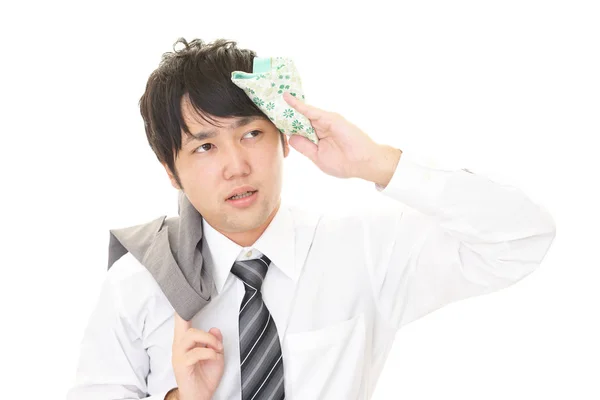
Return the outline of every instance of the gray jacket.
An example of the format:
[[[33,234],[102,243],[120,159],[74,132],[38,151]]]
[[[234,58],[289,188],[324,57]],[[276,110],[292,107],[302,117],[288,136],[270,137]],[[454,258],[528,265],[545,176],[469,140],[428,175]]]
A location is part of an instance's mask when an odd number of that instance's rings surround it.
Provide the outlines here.
[[[157,282],[173,308],[182,318],[188,321],[210,301],[212,295],[216,293],[213,279],[204,267],[204,261],[202,255],[202,216],[189,201],[184,193],[180,190],[178,202],[178,216],[169,218],[163,216],[144,224],[118,229],[110,229],[108,269],[122,256],[129,252],[149,271]]]

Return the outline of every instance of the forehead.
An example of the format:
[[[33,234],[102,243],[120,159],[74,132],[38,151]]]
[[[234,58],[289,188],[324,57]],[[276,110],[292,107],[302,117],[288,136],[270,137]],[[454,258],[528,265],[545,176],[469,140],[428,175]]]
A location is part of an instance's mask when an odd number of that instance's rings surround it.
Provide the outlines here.
[[[186,125],[191,128],[194,127],[208,127],[214,124],[221,126],[225,126],[231,122],[232,118],[222,118],[211,116],[203,115],[197,111],[188,99],[184,96],[181,103],[182,117]]]
[[[231,129],[239,127],[241,122],[249,123],[253,120],[266,120],[266,118],[258,116],[248,117],[218,117],[211,115],[199,113],[189,101],[185,95],[181,101],[182,117],[188,128],[193,132],[199,129],[204,128],[211,130],[215,130],[215,127],[222,128],[229,128]]]

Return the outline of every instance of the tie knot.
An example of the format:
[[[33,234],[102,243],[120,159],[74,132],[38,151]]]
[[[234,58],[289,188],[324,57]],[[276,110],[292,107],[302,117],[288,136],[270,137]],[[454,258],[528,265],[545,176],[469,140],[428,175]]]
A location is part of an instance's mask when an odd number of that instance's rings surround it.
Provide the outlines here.
[[[241,261],[235,261],[231,271],[237,277],[245,284],[259,291],[260,291],[263,282],[267,272],[268,268],[271,263],[270,259],[265,254],[263,256],[257,259],[253,259]]]

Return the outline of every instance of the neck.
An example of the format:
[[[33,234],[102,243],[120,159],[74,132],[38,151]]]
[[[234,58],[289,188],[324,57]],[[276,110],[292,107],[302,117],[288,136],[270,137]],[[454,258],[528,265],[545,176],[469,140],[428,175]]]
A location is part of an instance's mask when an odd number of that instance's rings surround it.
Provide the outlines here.
[[[223,232],[221,233],[235,243],[243,247],[249,247],[254,244],[267,228],[277,213],[281,205],[281,201],[279,201],[277,205],[271,214],[264,223],[260,226],[254,229],[248,231],[242,232]]]

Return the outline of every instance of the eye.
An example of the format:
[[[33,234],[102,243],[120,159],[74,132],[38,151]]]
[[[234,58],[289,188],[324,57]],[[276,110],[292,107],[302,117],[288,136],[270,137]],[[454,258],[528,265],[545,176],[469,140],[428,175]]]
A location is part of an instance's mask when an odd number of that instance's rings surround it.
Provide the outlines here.
[[[210,143],[206,143],[198,147],[194,150],[194,153],[202,153],[206,152],[211,149],[212,144]],[[262,134],[263,132],[258,130],[254,130],[254,131],[249,132],[243,136],[245,137],[251,134],[254,134],[254,136],[249,138],[253,138],[258,136]],[[201,149],[206,150],[204,151],[198,151]],[[205,146],[209,146],[210,147],[205,147]]]
[[[210,150],[210,147],[208,149],[204,146],[213,146],[212,145],[211,143],[207,143],[200,146],[193,151],[196,153],[201,153],[203,152],[197,150],[204,149],[207,151]]]
[[[250,134],[257,134],[253,137],[256,137],[263,133],[262,132],[258,130],[254,130],[254,131],[249,132],[245,135],[243,136],[246,136]]]

